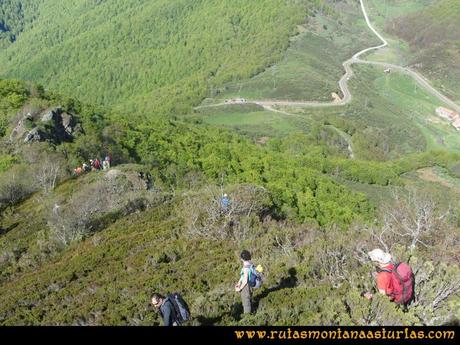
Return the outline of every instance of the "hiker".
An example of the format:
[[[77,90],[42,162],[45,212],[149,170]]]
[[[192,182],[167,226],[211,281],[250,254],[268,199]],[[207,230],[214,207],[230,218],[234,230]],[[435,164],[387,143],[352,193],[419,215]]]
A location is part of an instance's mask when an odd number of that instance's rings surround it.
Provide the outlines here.
[[[377,271],[375,275],[376,284],[379,293],[384,294],[390,297],[390,300],[405,307],[413,299],[414,283],[414,277],[411,269],[409,265],[405,263],[394,263],[391,254],[385,252],[380,249],[374,249],[368,253],[369,257],[376,265]],[[371,293],[367,292],[362,295],[370,300],[374,297]]]
[[[91,158],[90,163],[90,164],[93,172],[94,171],[101,169],[100,168],[100,162],[97,158],[93,160]]]
[[[74,169],[74,171],[75,175],[79,176],[83,171],[82,167],[78,167]]]
[[[101,168],[101,163],[99,159],[97,157],[94,161],[94,166],[96,170],[100,170]]]
[[[90,166],[87,165],[89,164],[83,163],[82,168],[84,172],[89,172],[90,170]]]
[[[238,282],[235,286],[235,291],[240,292],[243,306],[243,310],[245,314],[252,313],[252,289],[249,285],[249,280],[250,270],[253,265],[251,261],[251,255],[248,250],[243,250],[240,255],[240,258],[243,263],[243,267],[240,273],[240,278]]]
[[[110,170],[110,166],[112,163],[112,155],[110,153],[106,156],[105,157],[104,161],[107,162],[107,165]]]
[[[224,194],[221,199],[221,207],[223,211],[224,209],[224,211],[228,208],[230,201],[229,202],[228,195],[226,194]]]
[[[152,181],[152,176],[150,172],[148,172],[145,174],[146,180],[146,186],[147,190],[150,190],[152,187],[153,186]]]
[[[109,153],[106,157],[105,155],[104,161],[102,163],[102,169],[106,170],[109,169],[110,169],[110,163],[112,162],[112,158]]]
[[[159,310],[160,314],[163,319],[163,326],[179,326],[184,322],[190,320],[190,312],[188,306],[182,297],[179,293],[175,293],[171,294],[166,297],[163,296],[158,293],[154,293],[151,298],[151,302],[154,307]]]

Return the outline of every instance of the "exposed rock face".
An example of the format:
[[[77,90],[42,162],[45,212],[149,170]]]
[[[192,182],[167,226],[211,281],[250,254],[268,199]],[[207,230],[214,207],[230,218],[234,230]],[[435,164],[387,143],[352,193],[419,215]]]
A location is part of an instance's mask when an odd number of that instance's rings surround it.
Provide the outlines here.
[[[25,143],[41,141],[46,140],[45,137],[45,133],[41,132],[38,128],[34,128],[28,132],[25,137],[24,140]]]
[[[26,143],[41,141],[51,141],[55,143],[59,143],[73,140],[74,135],[82,131],[81,126],[78,122],[75,116],[66,112],[60,107],[57,107],[34,113],[29,112],[20,115],[20,118],[16,126],[10,136],[10,140],[22,140]]]
[[[47,111],[42,115],[41,116],[41,121],[43,122],[47,122],[53,120],[55,120],[56,115],[59,110],[60,112],[60,108],[58,108],[53,111],[54,110]]]

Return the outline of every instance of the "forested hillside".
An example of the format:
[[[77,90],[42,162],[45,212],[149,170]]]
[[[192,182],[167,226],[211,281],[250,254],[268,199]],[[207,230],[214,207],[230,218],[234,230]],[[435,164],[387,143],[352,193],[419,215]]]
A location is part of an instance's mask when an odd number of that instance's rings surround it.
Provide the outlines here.
[[[38,6],[44,0],[32,0],[28,1],[18,0],[2,0],[0,3],[0,48],[5,48],[17,39],[18,35],[31,26],[32,22],[38,17]]]
[[[78,1],[71,0],[31,1],[38,7],[37,11],[26,11],[28,1],[12,0],[1,4],[0,22],[12,29],[3,35],[15,36],[15,42],[0,52],[0,75],[41,82],[47,89],[87,99],[90,103],[101,104],[131,112],[144,112],[161,114],[180,113],[189,110],[191,105],[199,103],[210,87],[236,79],[246,78],[260,71],[269,64],[280,59],[289,42],[288,38],[295,33],[296,25],[305,22],[308,15],[308,8],[317,1],[304,0],[300,1],[269,0],[247,1],[201,0],[197,1],[171,0],[140,1],[136,0]],[[36,14],[33,26],[24,23],[30,23]]]

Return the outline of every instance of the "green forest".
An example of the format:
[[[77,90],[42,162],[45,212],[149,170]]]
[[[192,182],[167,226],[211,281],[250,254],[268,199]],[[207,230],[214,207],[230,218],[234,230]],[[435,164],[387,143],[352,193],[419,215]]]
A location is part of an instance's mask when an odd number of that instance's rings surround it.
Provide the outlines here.
[[[416,90],[408,79],[369,66],[357,68],[350,86],[354,102],[340,108],[267,109],[257,104],[225,105],[221,107],[193,107],[226,99],[220,92],[236,92],[240,81],[256,80],[250,87],[261,85],[274,94],[284,90],[273,91],[270,68],[285,61],[289,74],[307,57],[316,63],[337,48],[346,59],[351,49],[348,34],[365,30],[358,3],[351,0],[172,1],[118,0],[9,0],[0,2],[0,325],[162,325],[161,316],[149,306],[151,293],[180,291],[189,304],[192,318],[187,325],[456,325],[460,319],[460,259],[458,252],[460,221],[460,154],[455,147],[457,133],[446,123],[430,124],[437,101]],[[366,253],[378,247],[390,252],[396,260],[409,263],[415,275],[415,296],[407,311],[377,292],[371,301],[363,297],[363,292],[375,291],[374,266]],[[254,263],[264,266],[264,286],[254,290],[254,314],[244,315],[239,294],[233,289],[242,269],[239,254],[245,248],[252,253]],[[334,75],[340,75],[340,59],[333,58],[331,69],[308,78],[314,67],[303,69],[308,87],[327,97]],[[77,166],[111,155],[111,169],[78,172]],[[352,47],[373,43],[371,37],[363,33]],[[220,197],[228,193],[231,207],[223,211]],[[434,139],[445,134],[448,145]]]
[[[203,0],[190,2],[185,0],[125,1],[116,0],[100,1],[72,1],[68,0],[30,1],[37,11],[29,11],[21,6],[27,2],[14,0],[0,3],[0,23],[12,29],[2,35],[17,37],[15,44],[7,46],[0,56],[0,75],[39,82],[46,88],[56,90],[69,96],[84,97],[88,102],[112,107],[124,112],[175,115],[189,111],[192,105],[197,105],[205,95],[208,88],[229,81],[249,77],[261,71],[265,66],[278,60],[288,45],[288,38],[295,33],[296,25],[305,21],[313,1],[288,1],[280,0],[246,1]],[[74,16],[85,20],[73,20]]]

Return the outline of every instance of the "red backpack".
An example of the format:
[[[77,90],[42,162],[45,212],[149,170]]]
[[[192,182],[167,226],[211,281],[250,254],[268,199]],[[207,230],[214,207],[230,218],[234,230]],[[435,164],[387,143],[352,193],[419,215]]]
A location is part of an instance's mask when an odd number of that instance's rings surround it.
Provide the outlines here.
[[[405,305],[411,300],[413,296],[414,278],[413,273],[411,267],[407,264],[402,262],[395,264],[393,270],[382,270],[391,273],[391,283],[393,290],[390,296],[395,303]]]

